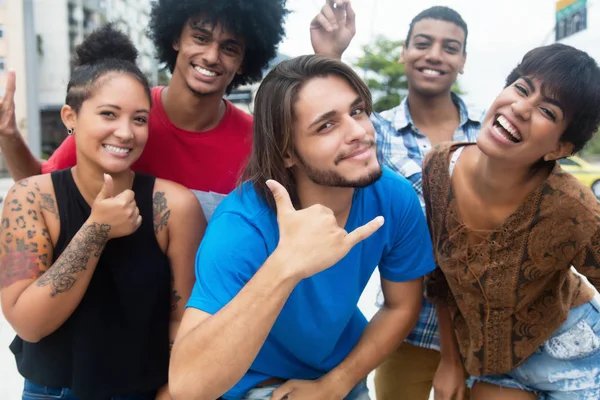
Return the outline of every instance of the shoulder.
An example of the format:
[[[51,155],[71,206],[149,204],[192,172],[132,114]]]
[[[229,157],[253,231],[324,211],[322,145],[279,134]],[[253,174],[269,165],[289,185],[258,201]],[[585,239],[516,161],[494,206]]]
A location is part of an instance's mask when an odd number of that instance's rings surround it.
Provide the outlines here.
[[[14,199],[25,200],[31,204],[36,204],[42,201],[46,201],[50,200],[55,201],[55,194],[52,179],[50,174],[44,174],[26,178],[16,182],[9,190],[5,199],[5,203],[8,204]]]
[[[191,190],[180,184],[167,180],[156,178],[153,191],[153,202],[155,214],[160,203],[165,203],[172,211],[183,214],[190,213],[201,213],[201,207],[197,198]]]
[[[251,129],[253,122],[253,116],[245,112],[239,108],[229,101],[225,100],[228,110],[227,117],[241,127],[243,127]]]
[[[554,217],[558,217],[564,220],[573,221],[577,221],[578,228],[587,235],[595,233],[600,228],[600,204],[591,189],[583,184],[579,180],[569,173],[563,170],[557,165],[545,183],[549,190],[542,190],[542,194],[540,203],[541,213]]]

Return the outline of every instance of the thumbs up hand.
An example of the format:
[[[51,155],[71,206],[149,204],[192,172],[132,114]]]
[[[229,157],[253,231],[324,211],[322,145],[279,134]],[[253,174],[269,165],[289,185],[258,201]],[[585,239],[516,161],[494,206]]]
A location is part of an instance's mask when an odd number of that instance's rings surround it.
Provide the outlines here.
[[[96,223],[110,227],[108,234],[109,239],[121,237],[129,235],[136,231],[141,224],[142,220],[139,210],[135,201],[135,196],[133,190],[126,190],[115,196],[112,177],[108,174],[104,174],[104,185],[94,201],[88,223]]]
[[[374,233],[383,225],[384,219],[380,216],[349,233],[339,226],[332,210],[322,205],[314,205],[305,209],[297,211],[292,204],[289,194],[281,184],[273,180],[266,182],[275,199],[280,237],[276,252],[280,254],[285,254],[285,259],[290,260],[288,267],[296,269],[292,272],[302,279],[307,278],[330,267],[342,259],[354,246]]]

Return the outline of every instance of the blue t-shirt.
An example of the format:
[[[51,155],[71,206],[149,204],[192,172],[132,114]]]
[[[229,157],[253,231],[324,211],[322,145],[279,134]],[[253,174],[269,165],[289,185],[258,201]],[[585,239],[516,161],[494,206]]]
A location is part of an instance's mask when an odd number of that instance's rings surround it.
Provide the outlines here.
[[[360,297],[377,265],[383,279],[396,282],[409,281],[420,277],[435,269],[429,233],[419,200],[410,183],[404,178],[385,168],[382,178],[368,187],[356,190],[345,229],[349,232],[381,215],[386,219],[384,225],[370,237],[356,245],[343,259],[328,269],[300,282],[289,297],[264,344],[246,375],[223,398],[228,399],[239,399],[260,382],[273,377],[288,379],[317,379],[338,365],[353,350],[368,322],[357,306]],[[196,264],[196,283],[187,306],[214,314],[230,301],[252,277],[275,249],[279,239],[276,215],[258,195],[250,184],[245,184],[223,200],[213,215],[197,255]]]

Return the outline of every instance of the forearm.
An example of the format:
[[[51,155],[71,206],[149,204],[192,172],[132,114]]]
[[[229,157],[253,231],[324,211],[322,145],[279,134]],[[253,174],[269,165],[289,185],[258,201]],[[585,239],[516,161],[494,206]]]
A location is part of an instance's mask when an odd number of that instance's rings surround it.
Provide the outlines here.
[[[436,311],[438,319],[438,324],[440,336],[440,349],[441,357],[449,361],[458,362],[461,358],[456,337],[453,326],[449,310],[446,305],[438,303],[436,306]]]
[[[54,264],[42,275],[25,289],[17,299],[10,312],[11,323],[19,335],[25,340],[35,342],[55,331],[67,320],[79,304],[85,293],[92,277],[100,255],[108,240],[108,226],[92,223],[85,223]]]
[[[42,162],[33,155],[19,132],[16,132],[13,136],[8,136],[0,137],[0,147],[10,173],[14,181],[18,181],[32,176],[41,174]]]
[[[328,380],[342,391],[341,395],[345,397],[359,381],[363,379],[374,369],[378,366],[394,351],[398,348],[413,328],[419,315],[420,305],[414,306],[410,305],[395,309],[391,309],[385,305],[375,314],[367,326],[356,346],[340,364],[322,378]]]
[[[263,265],[254,276],[230,302],[218,312],[201,323],[182,337],[178,339],[174,346],[171,360],[170,379],[171,396],[175,399],[215,399],[222,395],[243,377],[256,357],[280,312],[298,281],[286,275],[284,271],[285,260],[278,260],[274,253]]]

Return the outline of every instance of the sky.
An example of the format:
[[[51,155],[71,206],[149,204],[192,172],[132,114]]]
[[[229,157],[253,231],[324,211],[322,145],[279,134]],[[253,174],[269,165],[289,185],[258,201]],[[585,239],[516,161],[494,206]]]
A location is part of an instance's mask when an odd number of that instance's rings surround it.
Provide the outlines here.
[[[505,0],[490,2],[471,0],[452,0],[442,1],[420,0],[353,0],[352,6],[355,11],[357,34],[342,59],[350,64],[361,55],[361,47],[380,34],[395,40],[405,39],[411,19],[421,11],[435,5],[445,5],[459,12],[468,25],[467,58],[464,75],[459,76],[460,87],[467,93],[464,97],[468,105],[486,109],[502,89],[504,80],[528,50],[554,42],[555,0]],[[292,11],[286,22],[287,37],[280,46],[280,52],[290,56],[313,53],[309,35],[309,23],[320,10],[326,0],[288,0],[288,6]],[[562,41],[588,52],[600,62],[600,0],[588,0],[588,29]]]

